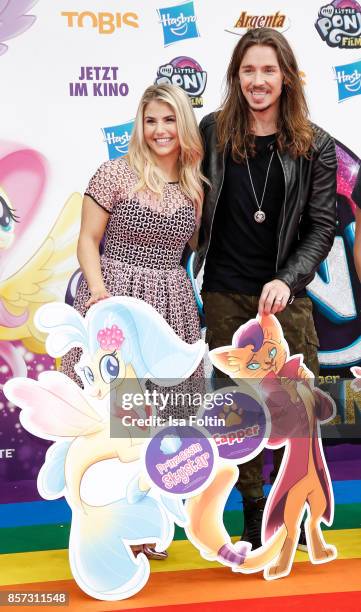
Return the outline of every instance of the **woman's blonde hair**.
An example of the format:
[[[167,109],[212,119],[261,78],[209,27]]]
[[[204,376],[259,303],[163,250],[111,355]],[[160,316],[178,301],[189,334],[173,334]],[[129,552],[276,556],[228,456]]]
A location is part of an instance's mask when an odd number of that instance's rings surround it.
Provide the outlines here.
[[[203,146],[191,103],[186,93],[179,86],[163,84],[161,85],[152,85],[146,89],[140,101],[135,120],[135,124],[129,144],[127,159],[130,165],[139,177],[139,181],[135,188],[135,192],[148,189],[161,197],[166,182],[155,162],[152,152],[145,141],[143,125],[145,108],[153,100],[166,103],[171,107],[175,115],[180,146],[179,167],[179,184],[181,189],[194,203],[197,219],[200,220],[203,198],[203,191],[202,180],[207,182],[201,171],[201,164],[203,156]]]

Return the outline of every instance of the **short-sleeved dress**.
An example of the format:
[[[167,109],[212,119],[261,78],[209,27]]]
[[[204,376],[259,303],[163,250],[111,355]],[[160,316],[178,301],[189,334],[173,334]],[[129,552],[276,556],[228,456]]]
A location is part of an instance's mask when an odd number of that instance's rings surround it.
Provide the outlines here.
[[[200,324],[191,283],[184,269],[180,264],[182,253],[196,226],[194,205],[190,199],[182,192],[178,183],[166,183],[161,200],[148,192],[133,194],[138,178],[125,159],[120,158],[103,163],[92,178],[85,193],[110,214],[104,237],[104,250],[101,259],[101,270],[106,289],[113,296],[125,295],[141,299],[153,306],[184,341],[194,344],[200,337]],[[75,363],[80,359],[81,350],[73,348],[62,360],[61,370],[70,377],[78,381],[74,368]],[[84,316],[87,310],[85,304],[91,295],[84,278],[77,291],[73,306]],[[203,372],[202,368],[197,368],[196,376],[201,376]]]

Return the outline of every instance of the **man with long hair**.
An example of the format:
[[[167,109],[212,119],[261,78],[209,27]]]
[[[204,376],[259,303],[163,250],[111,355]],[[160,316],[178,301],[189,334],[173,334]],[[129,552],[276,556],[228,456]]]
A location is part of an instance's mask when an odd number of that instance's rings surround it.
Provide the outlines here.
[[[334,141],[325,131],[311,123],[295,56],[284,36],[271,28],[259,28],[247,32],[236,45],[228,67],[226,94],[220,110],[203,118],[200,126],[205,146],[203,171],[212,184],[206,190],[195,270],[196,275],[205,261],[203,288],[202,292],[207,328],[207,339],[211,349],[230,344],[233,334],[240,325],[259,314],[275,314],[281,323],[291,354],[303,353],[306,366],[317,376],[319,368],[317,353],[318,341],[312,315],[312,304],[305,289],[331,248],[335,234],[336,188],[336,156]],[[245,524],[243,538],[251,542],[254,549],[260,546],[262,514],[265,503],[262,473],[263,459],[261,455],[240,467],[237,487],[243,495]],[[282,455],[276,451],[271,479],[275,479]]]

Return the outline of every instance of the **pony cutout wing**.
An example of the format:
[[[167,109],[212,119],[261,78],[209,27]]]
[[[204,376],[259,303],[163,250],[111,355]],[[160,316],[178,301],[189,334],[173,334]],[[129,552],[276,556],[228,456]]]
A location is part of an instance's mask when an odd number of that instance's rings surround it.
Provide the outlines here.
[[[8,399],[22,409],[20,420],[25,429],[39,437],[50,440],[56,440],[63,437],[75,437],[93,434],[105,429],[106,423],[87,402],[84,392],[71,380],[62,373],[48,371],[40,374],[38,381],[24,378],[15,378],[7,382],[4,387],[4,393]]]
[[[81,195],[76,193],[71,196],[66,203],[50,233],[38,250],[19,271],[0,283],[0,290],[3,310],[12,316],[23,317],[17,326],[0,326],[0,337],[5,340],[14,340],[27,338],[26,346],[30,350],[42,350],[45,336],[35,327],[33,319],[35,312],[41,304],[54,301],[62,298],[68,280],[76,265],[76,249],[81,203]]]

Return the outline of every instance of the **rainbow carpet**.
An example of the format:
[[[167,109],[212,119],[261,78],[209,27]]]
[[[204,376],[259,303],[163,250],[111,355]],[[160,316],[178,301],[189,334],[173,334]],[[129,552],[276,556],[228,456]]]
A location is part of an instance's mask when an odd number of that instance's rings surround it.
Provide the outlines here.
[[[68,563],[67,550],[69,532],[70,512],[64,500],[0,504],[0,591],[68,591],[71,601],[66,610],[145,610],[151,612],[178,612],[195,611],[224,612],[270,610],[292,611],[305,610],[323,612],[361,609],[361,460],[336,461],[330,465],[335,497],[335,519],[332,528],[326,531],[325,539],[338,547],[338,559],[328,564],[311,566],[307,553],[297,552],[294,566],[289,577],[276,581],[266,582],[261,574],[241,575],[232,573],[230,569],[203,560],[186,538],[183,529],[176,528],[175,539],[169,550],[169,559],[162,562],[151,562],[151,576],[145,588],[131,599],[120,602],[102,602],[91,599],[80,590],[72,579]],[[228,501],[224,518],[227,529],[234,537],[240,533],[243,521],[241,497],[234,490]],[[29,607],[16,606],[17,610],[29,610]],[[55,609],[41,605],[41,609]]]

